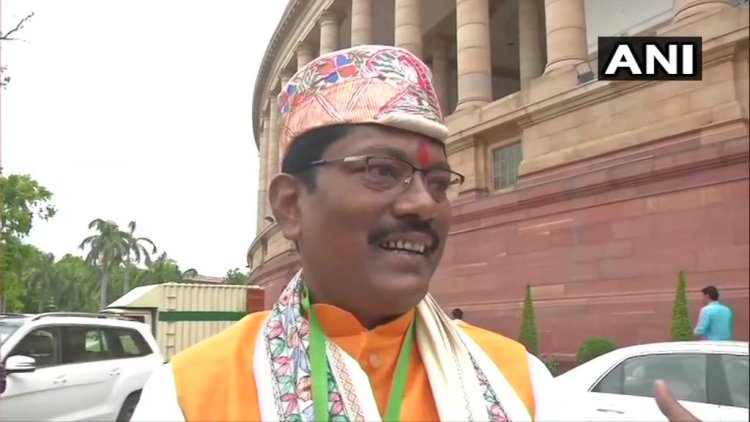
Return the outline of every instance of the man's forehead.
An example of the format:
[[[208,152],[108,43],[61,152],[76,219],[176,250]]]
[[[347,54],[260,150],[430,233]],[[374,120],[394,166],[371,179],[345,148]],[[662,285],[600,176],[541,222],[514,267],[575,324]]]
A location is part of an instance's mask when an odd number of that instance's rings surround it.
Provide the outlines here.
[[[421,135],[395,129],[366,126],[357,126],[335,147],[330,149],[331,155],[345,153],[380,153],[411,161],[420,166],[428,165],[438,162],[445,161],[445,153],[444,146],[438,141]]]
[[[432,164],[434,159],[433,156],[433,148],[431,148],[427,140],[423,139],[419,139],[417,147],[417,161],[420,166],[426,166]]]

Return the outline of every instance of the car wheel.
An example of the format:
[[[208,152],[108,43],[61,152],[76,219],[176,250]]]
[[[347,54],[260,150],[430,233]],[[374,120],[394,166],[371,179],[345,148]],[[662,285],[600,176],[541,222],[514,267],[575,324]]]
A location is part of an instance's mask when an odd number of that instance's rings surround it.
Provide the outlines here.
[[[132,416],[139,401],[140,395],[140,391],[130,394],[125,400],[119,413],[116,420],[118,422],[129,422]]]

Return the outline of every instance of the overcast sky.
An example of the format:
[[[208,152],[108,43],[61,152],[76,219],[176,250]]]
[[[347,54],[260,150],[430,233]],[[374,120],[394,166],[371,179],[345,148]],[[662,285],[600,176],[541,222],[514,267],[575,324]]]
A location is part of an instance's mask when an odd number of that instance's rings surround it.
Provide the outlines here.
[[[36,222],[29,242],[59,257],[66,253],[82,254],[76,247],[88,233],[87,224],[94,218],[112,219],[124,227],[131,220],[137,221],[137,234],[150,238],[184,269],[194,267],[203,275],[224,275],[229,268],[246,268],[245,254],[255,234],[258,162],[252,131],[251,108],[255,77],[267,44],[288,1],[215,0],[2,0],[1,18],[3,34],[30,11],[36,14],[17,36],[21,41],[2,43],[2,62],[13,80],[1,94],[0,139],[3,174],[27,173],[54,193],[53,202],[59,212],[49,223]]]

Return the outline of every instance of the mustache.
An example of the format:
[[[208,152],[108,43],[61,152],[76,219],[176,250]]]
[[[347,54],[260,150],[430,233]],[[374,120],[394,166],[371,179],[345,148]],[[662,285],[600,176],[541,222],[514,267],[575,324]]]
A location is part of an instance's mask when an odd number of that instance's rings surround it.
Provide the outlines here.
[[[368,238],[369,243],[374,244],[379,244],[386,238],[393,235],[417,232],[425,234],[431,237],[433,245],[432,249],[436,249],[440,242],[440,237],[430,222],[417,219],[411,219],[407,220],[401,220],[394,224],[387,226],[380,227],[371,232]]]

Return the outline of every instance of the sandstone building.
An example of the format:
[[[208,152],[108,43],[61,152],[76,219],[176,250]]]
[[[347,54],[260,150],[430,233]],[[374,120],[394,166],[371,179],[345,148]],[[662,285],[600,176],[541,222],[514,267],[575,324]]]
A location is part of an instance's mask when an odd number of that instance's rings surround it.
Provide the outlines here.
[[[267,204],[265,187],[279,168],[278,109],[274,99],[293,72],[319,54],[354,45],[369,43],[403,46],[423,58],[433,71],[436,88],[452,134],[447,144],[451,166],[468,177],[460,193],[453,199],[453,229],[431,291],[448,310],[460,306],[468,322],[513,336],[518,334],[525,285],[532,286],[542,350],[566,357],[573,353],[583,339],[596,334],[612,337],[622,344],[668,340],[679,270],[687,271],[693,319],[697,314],[699,290],[707,284],[715,284],[737,313],[737,335],[747,340],[749,276],[748,223],[748,7],[745,1],[719,0],[290,0],[263,59],[254,92],[253,128],[261,162],[257,234],[247,253],[252,281],[267,288],[268,306],[299,266],[293,246],[281,237]],[[703,81],[635,82],[597,80],[597,37],[612,35],[658,35],[703,36]]]

